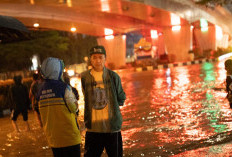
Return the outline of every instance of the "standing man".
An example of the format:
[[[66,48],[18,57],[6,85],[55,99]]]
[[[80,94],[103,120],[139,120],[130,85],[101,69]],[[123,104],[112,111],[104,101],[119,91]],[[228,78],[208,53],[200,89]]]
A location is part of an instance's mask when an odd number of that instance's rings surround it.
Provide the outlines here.
[[[106,52],[104,46],[94,46],[90,51],[90,61],[93,68],[82,73],[81,77],[82,87],[85,103],[84,119],[87,130],[85,140],[85,157],[100,157],[105,147],[107,153],[109,157],[123,157],[122,139],[121,132],[122,121],[122,117],[119,106],[123,105],[126,98],[125,94],[122,87],[120,78],[118,74],[110,70],[105,67],[106,56]]]
[[[16,132],[20,133],[18,126],[16,122],[17,120],[18,115],[21,114],[23,115],[23,119],[26,125],[26,130],[29,131],[30,129],[28,121],[28,108],[29,110],[30,102],[28,92],[28,88],[24,85],[22,83],[22,76],[20,75],[18,76],[14,76],[13,81],[14,79],[14,85],[11,87],[10,92],[10,98],[13,105],[12,115],[11,120],[12,118],[12,124]]]
[[[44,78],[44,80],[41,84],[39,88],[38,97],[37,97],[39,105],[39,109],[43,126],[44,131],[49,144],[52,149],[54,157],[80,157],[80,149],[81,137],[79,129],[77,123],[75,115],[78,108],[77,101],[72,91],[70,86],[62,81],[62,77],[63,71],[64,66],[63,61],[57,58],[49,57],[42,62],[41,69],[41,73]]]

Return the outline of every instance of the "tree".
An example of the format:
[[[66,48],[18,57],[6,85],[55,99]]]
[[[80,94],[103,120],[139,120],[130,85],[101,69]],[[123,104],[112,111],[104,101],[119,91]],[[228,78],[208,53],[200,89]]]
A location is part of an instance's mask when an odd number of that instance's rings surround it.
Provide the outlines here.
[[[69,35],[70,41],[69,49],[71,53],[68,54],[72,56],[69,57],[70,61],[69,59],[70,64],[79,63],[85,62],[84,61],[84,57],[87,56],[88,56],[90,48],[98,44],[97,43],[96,37],[90,36],[79,34],[71,34]]]
[[[0,44],[0,63],[1,61],[0,72],[2,72],[20,70],[29,70],[32,64],[31,59],[34,54],[37,54],[41,59],[42,60],[49,56],[55,57],[64,58],[66,50],[67,51],[68,50],[69,40],[67,37],[63,37],[56,31],[51,31],[47,32],[32,32],[31,35],[31,40],[24,41],[12,43],[2,44]]]
[[[84,36],[79,34],[75,35],[71,35],[67,32],[49,31],[35,31],[31,33],[31,40],[5,44],[0,44],[0,72],[12,71],[23,70],[29,70],[32,64],[31,59],[34,54],[38,55],[41,61],[48,57],[56,57],[64,60],[66,65],[83,62],[83,58],[88,54],[88,51],[92,46],[97,44],[96,38],[89,36]]]

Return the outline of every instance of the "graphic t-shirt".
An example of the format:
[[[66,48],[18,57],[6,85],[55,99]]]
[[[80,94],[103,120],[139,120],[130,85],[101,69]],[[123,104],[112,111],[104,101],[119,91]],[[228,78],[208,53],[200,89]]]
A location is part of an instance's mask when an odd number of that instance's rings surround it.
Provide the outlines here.
[[[92,110],[92,128],[90,129],[88,129],[88,131],[93,132],[110,132],[110,128],[109,117],[110,119],[109,112],[109,104],[108,106],[109,101],[106,95],[106,90],[104,89],[104,85],[102,77],[103,73],[103,70],[102,72],[98,72],[94,70],[91,70],[91,74],[94,78],[95,79],[94,88],[94,102]]]

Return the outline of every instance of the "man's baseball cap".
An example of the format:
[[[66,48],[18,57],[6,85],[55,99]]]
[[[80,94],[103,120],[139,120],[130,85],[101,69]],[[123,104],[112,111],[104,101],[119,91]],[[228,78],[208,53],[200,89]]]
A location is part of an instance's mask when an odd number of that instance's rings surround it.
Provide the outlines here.
[[[89,57],[90,56],[94,54],[104,54],[106,57],[106,52],[104,46],[98,45],[99,46],[95,46],[90,49]]]

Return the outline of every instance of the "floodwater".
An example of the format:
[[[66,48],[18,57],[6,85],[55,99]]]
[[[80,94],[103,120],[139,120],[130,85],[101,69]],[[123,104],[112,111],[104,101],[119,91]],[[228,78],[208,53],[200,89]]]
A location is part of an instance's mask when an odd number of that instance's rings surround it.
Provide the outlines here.
[[[225,82],[226,72],[222,61],[215,63],[206,63],[179,67],[175,67],[168,69],[162,69],[151,71],[138,72],[126,71],[118,71],[121,78],[124,90],[127,96],[127,100],[121,110],[124,120],[122,130],[124,153],[124,157],[138,157],[145,156],[149,157],[162,156],[162,157],[171,156],[187,151],[203,147],[225,143],[232,140],[232,125],[231,110],[226,99]],[[22,131],[18,134],[14,133],[9,117],[0,118],[0,157],[17,156],[31,156],[35,157],[48,156],[52,156],[52,153],[47,144],[43,130],[39,128],[32,112],[29,115],[29,121],[31,125],[32,131],[28,132],[24,131],[24,126],[21,116],[18,121],[19,126]],[[79,123],[81,124],[82,138],[82,150],[83,148],[85,130],[83,124],[83,97],[81,92],[80,79],[74,78],[71,83],[76,86],[80,94],[80,112]]]
[[[122,112],[124,119],[123,128],[124,150],[125,156],[169,156],[189,150],[226,141],[232,129],[232,125],[231,110],[226,99],[225,84],[226,72],[224,69],[223,61],[215,64],[207,63],[197,65],[185,66],[159,70],[122,74],[123,86],[127,95],[127,99],[124,107],[122,107]]]

